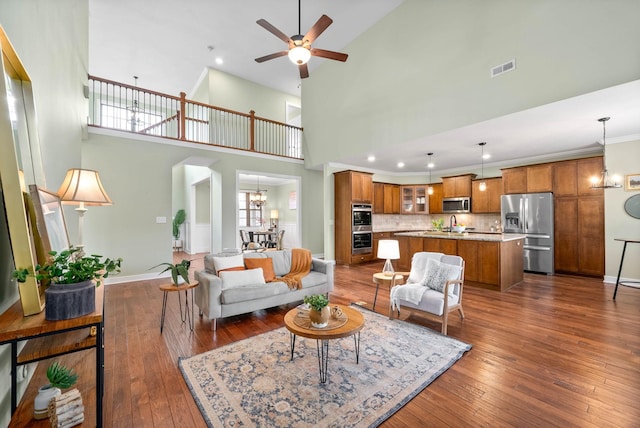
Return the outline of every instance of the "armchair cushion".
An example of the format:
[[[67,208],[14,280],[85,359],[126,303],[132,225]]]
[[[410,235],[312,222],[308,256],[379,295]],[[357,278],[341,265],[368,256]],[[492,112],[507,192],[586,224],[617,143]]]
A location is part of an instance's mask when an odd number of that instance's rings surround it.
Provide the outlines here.
[[[412,256],[411,270],[408,278],[406,282],[411,283],[419,284],[424,282],[425,273],[427,269],[427,260],[433,259],[439,261],[443,255],[443,253],[425,252],[417,252]]]
[[[265,258],[246,258],[244,261],[246,268],[249,269],[262,268],[265,282],[270,282],[275,281],[276,277],[273,266],[273,260],[267,257]]]
[[[422,283],[427,287],[443,294],[446,281],[459,279],[462,267],[440,262],[432,258],[427,260],[427,266]],[[454,287],[449,287],[449,295],[454,297]]]

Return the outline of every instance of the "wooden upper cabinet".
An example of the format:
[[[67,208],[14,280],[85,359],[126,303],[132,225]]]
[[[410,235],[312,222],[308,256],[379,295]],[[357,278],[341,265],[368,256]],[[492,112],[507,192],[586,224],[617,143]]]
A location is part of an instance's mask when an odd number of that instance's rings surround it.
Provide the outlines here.
[[[373,182],[373,214],[380,214],[384,213],[384,204],[385,200],[384,195],[384,183]]]
[[[552,168],[552,163],[521,167],[511,168],[502,170],[503,190],[505,194],[548,192],[553,191]]]
[[[433,194],[429,196],[429,214],[442,214],[443,185],[442,183],[430,184],[433,189]]]
[[[542,164],[538,165],[529,166],[526,168],[527,174],[527,193],[548,192],[552,192],[552,164]]]
[[[371,203],[373,200],[373,187],[372,174],[359,172],[351,171],[351,181],[352,201],[356,202],[360,202]]]
[[[577,191],[579,196],[599,196],[604,194],[603,189],[591,189],[591,178],[595,176],[600,177],[603,167],[603,158],[599,155],[598,157],[586,158],[577,160]]]
[[[554,197],[558,197],[577,196],[577,164],[575,160],[557,162],[553,164],[553,189]]]
[[[501,209],[502,181],[501,177],[491,178],[482,180],[478,179],[472,181],[472,192],[471,201],[472,213],[500,213]],[[486,184],[486,191],[481,191],[479,187],[483,180]]]
[[[458,176],[450,177],[443,177],[443,198],[460,197],[471,197],[472,190],[471,187],[471,180],[477,176],[474,174],[467,174]]]
[[[383,212],[386,214],[396,214],[400,213],[400,186],[392,184],[384,184],[384,205]]]
[[[502,178],[503,188],[504,194],[510,194],[527,193],[527,172],[525,167],[519,167],[517,168],[511,168],[502,170]]]
[[[429,213],[429,198],[427,192],[427,185],[418,185],[416,186],[400,186],[401,204],[401,214],[425,214]]]

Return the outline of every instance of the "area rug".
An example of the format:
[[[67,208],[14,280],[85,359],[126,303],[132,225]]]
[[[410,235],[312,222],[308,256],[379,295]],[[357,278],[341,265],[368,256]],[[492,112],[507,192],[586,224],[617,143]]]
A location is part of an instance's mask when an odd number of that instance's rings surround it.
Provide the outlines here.
[[[180,359],[179,366],[207,424],[212,427],[375,427],[396,412],[471,349],[470,345],[420,326],[398,320],[390,320],[386,317],[363,309],[365,325],[361,333],[359,364],[355,363],[354,336],[329,341],[328,379],[324,385],[320,383],[316,341],[300,337],[296,339],[294,359],[290,360],[290,333],[284,327],[201,354]]]

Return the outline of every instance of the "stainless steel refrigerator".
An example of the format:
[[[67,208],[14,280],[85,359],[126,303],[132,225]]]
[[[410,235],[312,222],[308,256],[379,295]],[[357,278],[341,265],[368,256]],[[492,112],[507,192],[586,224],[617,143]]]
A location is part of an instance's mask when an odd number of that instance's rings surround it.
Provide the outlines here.
[[[554,226],[553,193],[532,193],[530,194],[522,194],[502,195],[501,200],[501,216],[504,233],[519,233],[527,235],[524,241],[524,270],[549,274],[554,274]]]

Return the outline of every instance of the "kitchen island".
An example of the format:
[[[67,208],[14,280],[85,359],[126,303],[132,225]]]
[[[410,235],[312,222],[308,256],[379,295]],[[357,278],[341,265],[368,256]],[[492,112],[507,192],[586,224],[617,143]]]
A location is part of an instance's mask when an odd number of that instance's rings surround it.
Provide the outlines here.
[[[439,252],[462,257],[465,262],[465,281],[474,285],[497,290],[504,291],[520,283],[523,279],[523,242],[526,235],[520,234],[484,233],[423,231],[411,231],[407,232],[392,233],[393,238],[399,240],[400,252],[399,269],[409,271],[411,266],[411,259],[414,253],[422,251]]]

